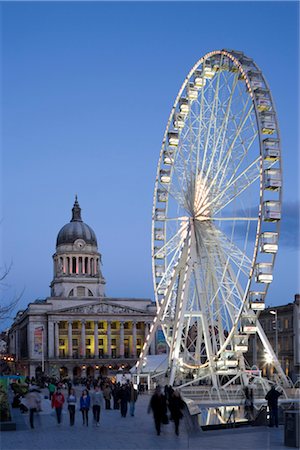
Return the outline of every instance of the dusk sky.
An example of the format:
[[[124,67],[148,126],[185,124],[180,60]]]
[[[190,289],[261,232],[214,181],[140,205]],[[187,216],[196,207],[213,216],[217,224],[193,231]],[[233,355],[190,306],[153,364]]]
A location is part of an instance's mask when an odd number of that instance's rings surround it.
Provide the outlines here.
[[[279,251],[274,270],[274,280],[268,292],[267,304],[274,305],[292,302],[299,289],[299,175],[298,135],[299,121],[299,4],[295,2],[130,2],[73,2],[13,2],[1,3],[2,92],[1,211],[1,267],[13,265],[1,291],[1,305],[25,289],[17,308],[24,309],[30,301],[50,295],[49,285],[53,276],[52,258],[59,229],[71,219],[71,211],[76,193],[82,210],[82,218],[96,233],[103,262],[102,272],[107,281],[106,296],[154,298],[151,269],[151,227],[152,201],[156,171],[161,144],[169,113],[181,84],[194,63],[208,51],[225,48],[241,50],[255,61],[262,70],[270,86],[277,108],[282,140],[283,182],[283,216]],[[9,319],[0,328],[11,324]]]

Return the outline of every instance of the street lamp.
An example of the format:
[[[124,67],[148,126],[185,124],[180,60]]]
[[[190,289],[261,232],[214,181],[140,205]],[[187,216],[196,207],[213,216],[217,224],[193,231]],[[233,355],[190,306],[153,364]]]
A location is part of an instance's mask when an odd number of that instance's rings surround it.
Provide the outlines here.
[[[275,353],[278,360],[278,319],[277,310],[270,310],[269,313],[275,316]]]

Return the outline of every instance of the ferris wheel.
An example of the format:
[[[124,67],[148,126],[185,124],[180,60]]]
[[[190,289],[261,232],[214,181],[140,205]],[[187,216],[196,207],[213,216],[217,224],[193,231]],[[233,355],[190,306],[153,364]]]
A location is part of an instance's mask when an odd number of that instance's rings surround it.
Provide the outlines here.
[[[214,386],[218,386],[220,378],[225,375],[244,378],[247,373],[244,355],[248,350],[249,336],[257,333],[279,376],[285,380],[285,375],[259,322],[259,313],[265,306],[265,296],[273,277],[273,267],[278,247],[279,227],[281,216],[281,193],[282,185],[280,135],[276,112],[270,89],[261,71],[252,59],[237,51],[222,50],[210,52],[200,59],[189,72],[178,93],[169,117],[161,148],[155,184],[152,223],[152,244],[153,278],[157,309],[158,310],[136,367],[140,368],[158,326],[162,327],[169,349],[169,367],[170,385],[189,372],[197,379],[210,377]]]

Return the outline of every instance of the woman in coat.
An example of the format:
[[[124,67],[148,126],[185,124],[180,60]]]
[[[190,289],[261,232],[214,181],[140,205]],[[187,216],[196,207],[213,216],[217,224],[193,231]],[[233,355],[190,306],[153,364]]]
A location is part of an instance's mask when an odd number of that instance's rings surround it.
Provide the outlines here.
[[[85,391],[84,389],[80,398],[80,411],[82,412],[83,424],[84,425],[88,426],[88,414],[90,406],[90,397],[87,390],[85,388]]]

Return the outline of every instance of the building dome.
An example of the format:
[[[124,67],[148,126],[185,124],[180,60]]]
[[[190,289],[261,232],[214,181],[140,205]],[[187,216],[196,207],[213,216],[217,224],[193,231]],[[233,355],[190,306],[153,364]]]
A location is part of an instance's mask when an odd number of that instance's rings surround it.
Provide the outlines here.
[[[57,239],[56,246],[67,244],[73,244],[76,240],[80,239],[84,240],[86,244],[89,244],[97,247],[97,239],[95,233],[92,228],[83,222],[81,216],[81,210],[76,196],[74,205],[72,209],[72,218],[70,222],[62,227],[58,234]]]

